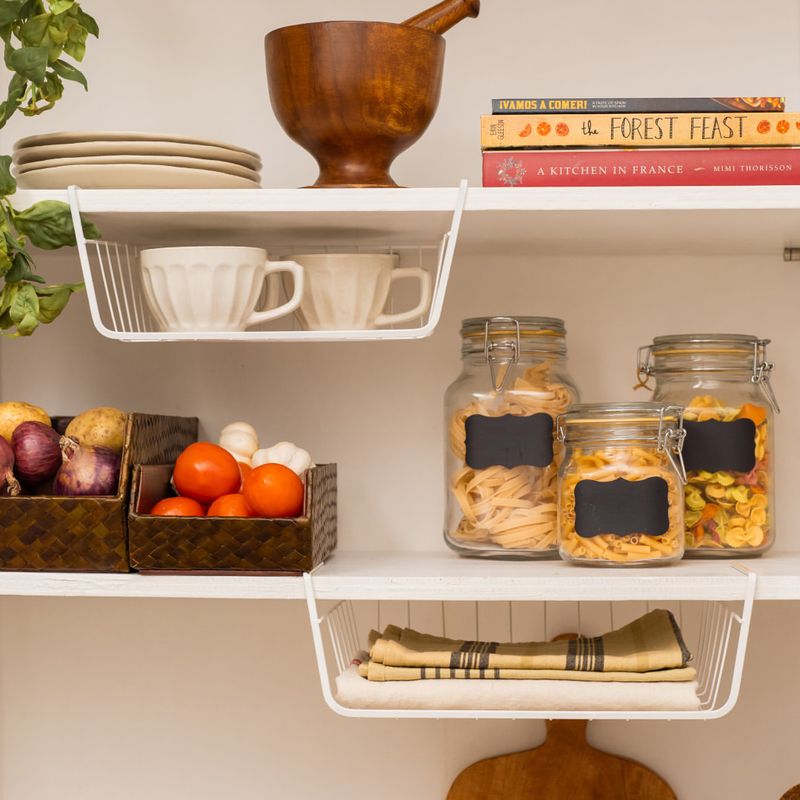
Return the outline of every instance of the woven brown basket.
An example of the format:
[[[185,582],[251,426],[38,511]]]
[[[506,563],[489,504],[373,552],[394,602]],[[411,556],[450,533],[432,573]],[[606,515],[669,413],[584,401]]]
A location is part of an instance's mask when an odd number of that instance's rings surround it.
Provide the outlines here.
[[[217,573],[231,572],[261,574],[287,573],[292,574],[310,570],[324,561],[336,547],[337,523],[336,464],[316,466],[307,472],[304,515],[295,519],[227,518],[151,516],[147,513],[157,501],[171,494],[169,483],[172,466],[135,467],[129,524],[130,562],[132,568],[141,571],[189,571]]]
[[[127,546],[127,511],[132,463],[152,464],[175,459],[185,447],[197,438],[198,419],[133,413],[128,418],[117,495],[107,497],[0,497],[0,570],[19,570],[101,572],[129,572]],[[54,419],[54,427],[63,429],[64,418]]]

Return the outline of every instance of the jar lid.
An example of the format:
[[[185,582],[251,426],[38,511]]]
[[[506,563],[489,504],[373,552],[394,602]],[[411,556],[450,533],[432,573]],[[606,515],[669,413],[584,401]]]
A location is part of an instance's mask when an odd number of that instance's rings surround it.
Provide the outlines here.
[[[654,356],[676,356],[693,354],[746,355],[751,355],[760,347],[766,346],[771,340],[747,334],[725,334],[717,333],[699,334],[695,333],[660,336],[655,337],[650,348]]]
[[[481,337],[487,334],[491,337],[516,336],[518,331],[520,336],[565,336],[566,330],[563,319],[534,316],[486,316],[488,317],[467,318],[462,321],[461,333],[462,337]]]
[[[568,438],[568,426],[585,426],[590,425],[640,427],[654,426],[658,430],[659,426],[667,426],[676,428],[681,426],[683,409],[677,406],[654,402],[622,402],[618,403],[597,403],[577,404],[559,416],[559,422],[564,428]]]

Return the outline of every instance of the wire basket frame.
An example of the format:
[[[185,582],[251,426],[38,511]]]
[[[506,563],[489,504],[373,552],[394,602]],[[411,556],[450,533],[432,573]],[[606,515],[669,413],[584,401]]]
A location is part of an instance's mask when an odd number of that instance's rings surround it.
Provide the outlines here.
[[[364,246],[357,242],[337,242],[335,246],[313,247],[299,244],[277,248],[269,255],[273,259],[310,252],[378,252],[398,255],[400,265],[419,266],[432,276],[431,300],[428,311],[420,317],[416,325],[406,324],[372,330],[302,330],[294,315],[289,315],[278,321],[243,331],[172,332],[162,330],[146,301],[139,263],[139,248],[136,243],[85,239],[80,222],[79,188],[69,186],[68,194],[76,236],[76,241],[93,324],[102,335],[115,340],[135,342],[141,341],[353,341],[426,338],[432,334],[440,320],[467,193],[467,181],[461,181],[450,226],[438,242],[422,242],[412,245],[399,245],[388,242],[383,246]],[[262,307],[269,295],[278,296],[283,290],[275,275],[262,291],[257,309]],[[402,310],[403,281],[399,281],[399,292],[392,288],[387,307],[389,313]]]
[[[374,601],[367,620],[350,599],[335,601],[321,613],[314,593],[313,574],[304,574],[307,605],[324,701],[334,712],[347,717],[511,719],[681,719],[685,720],[716,719],[730,712],[738,700],[745,658],[757,581],[756,573],[747,571],[742,577],[742,597],[740,602],[679,600],[677,614],[679,626],[694,629],[692,638],[698,702],[698,710],[535,710],[505,709],[357,708],[343,705],[337,700],[334,690],[335,678],[347,670],[358,653],[366,648],[366,630],[371,626],[379,630],[389,621],[411,627],[415,604]],[[586,623],[587,606],[604,606],[612,630],[622,613],[617,603],[526,601],[474,601],[474,614],[461,611],[462,632],[448,630],[448,607],[465,604],[441,601],[441,635],[481,641],[481,620],[486,607],[496,607],[490,616],[501,618],[509,641],[518,641],[520,606],[537,609],[546,639],[565,630],[556,627],[564,624],[564,608],[556,610],[554,606],[572,605],[569,628],[580,636]],[[470,620],[469,633],[463,631],[464,620]],[[428,620],[434,620],[437,615],[428,608]],[[646,605],[648,612],[655,604],[650,600]],[[393,613],[386,615],[386,606],[392,607]]]

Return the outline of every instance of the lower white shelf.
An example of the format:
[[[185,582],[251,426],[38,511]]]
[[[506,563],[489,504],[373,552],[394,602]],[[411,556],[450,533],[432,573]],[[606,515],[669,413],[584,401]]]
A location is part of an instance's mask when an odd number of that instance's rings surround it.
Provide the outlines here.
[[[742,570],[754,572],[758,577],[756,600],[800,600],[800,553],[772,551],[759,559],[710,561],[686,560],[668,566],[638,569],[585,568],[554,561],[538,562],[464,559],[444,549],[434,552],[392,552],[340,551],[312,574],[318,599],[381,600],[616,600],[680,599],[687,600],[736,600],[741,598]],[[80,573],[0,572],[0,596],[96,597],[302,600],[306,597],[302,578],[289,576],[262,577],[229,575],[157,575]]]

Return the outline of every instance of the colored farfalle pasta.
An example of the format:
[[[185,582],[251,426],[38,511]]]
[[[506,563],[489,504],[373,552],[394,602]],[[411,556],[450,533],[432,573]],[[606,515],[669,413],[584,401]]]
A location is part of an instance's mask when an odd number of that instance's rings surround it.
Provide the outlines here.
[[[769,463],[770,458],[769,441],[770,434],[766,409],[760,406],[748,403],[735,407],[726,406],[720,399],[710,395],[695,396],[685,410],[685,420],[701,422],[711,420],[730,422],[748,418],[754,423],[756,431],[754,441],[755,467],[749,472],[688,470],[685,490],[685,524],[687,549],[722,549],[731,548],[736,550],[759,549],[770,543],[771,533],[769,498],[770,494]]]
[[[509,387],[459,409],[451,416],[449,424],[449,440],[451,450],[460,466],[450,477],[450,489],[463,516],[449,536],[465,544],[490,544],[500,548],[524,550],[540,550],[555,549],[557,542],[556,486],[559,448],[554,446],[554,461],[548,467],[518,466],[511,468],[493,466],[483,469],[474,469],[466,465],[466,422],[471,415],[478,414],[490,417],[509,415],[525,416],[546,413],[554,419],[574,401],[573,393],[567,386],[551,379],[549,363],[545,361],[524,371]]]
[[[559,544],[563,555],[570,560],[624,563],[646,562],[654,560],[679,558],[683,552],[682,490],[678,477],[665,454],[635,446],[616,446],[588,451],[576,447],[560,481],[560,535]],[[576,487],[582,481],[610,482],[619,479],[638,481],[650,478],[662,478],[667,485],[668,513],[668,529],[661,535],[650,535],[640,531],[619,536],[612,531],[589,537],[579,535],[576,529]]]

